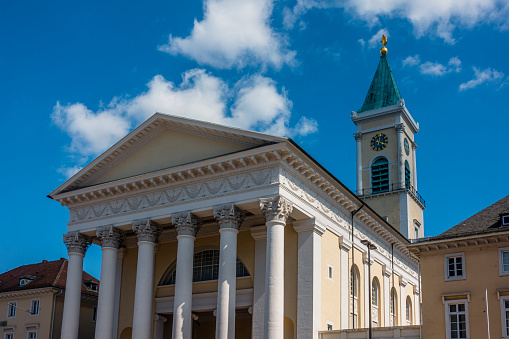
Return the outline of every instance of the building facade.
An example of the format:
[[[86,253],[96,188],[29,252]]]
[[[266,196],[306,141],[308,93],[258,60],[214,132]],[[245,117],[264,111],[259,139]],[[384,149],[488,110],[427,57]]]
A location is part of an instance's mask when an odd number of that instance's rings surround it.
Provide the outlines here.
[[[438,236],[427,238],[409,246],[410,250],[419,256],[422,269],[423,311],[423,337],[440,339],[461,338],[509,338],[509,195],[467,219]]]
[[[51,193],[50,197],[70,209],[70,219],[64,241],[68,245],[70,265],[79,273],[88,244],[102,245],[101,280],[96,338],[176,338],[240,338],[301,339],[318,338],[319,331],[368,327],[370,320],[377,327],[420,323],[418,259],[405,248],[409,243],[398,224],[394,226],[369,206],[379,196],[360,197],[353,193],[290,139],[157,113]],[[79,325],[79,300],[66,302],[64,314],[69,314],[62,327],[62,338],[74,339]],[[68,275],[68,285],[78,286],[78,277]],[[361,240],[374,246],[370,252]]]
[[[62,322],[68,262],[65,258],[58,260],[21,266],[0,275],[0,328],[2,339],[59,339]],[[92,338],[95,331],[98,293],[97,288],[99,281],[83,271],[81,284],[80,315],[80,325],[78,331],[80,339]]]

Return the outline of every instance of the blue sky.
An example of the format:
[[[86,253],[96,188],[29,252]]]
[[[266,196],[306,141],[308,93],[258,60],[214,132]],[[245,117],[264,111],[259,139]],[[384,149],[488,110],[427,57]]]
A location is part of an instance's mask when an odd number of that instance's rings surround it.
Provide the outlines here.
[[[72,174],[156,111],[180,115],[288,136],[292,138],[351,189],[355,187],[355,126],[350,119],[350,112],[361,107],[379,59],[381,33],[388,35],[388,58],[401,93],[411,114],[420,123],[421,131],[416,135],[419,191],[426,200],[425,223],[426,235],[436,235],[509,193],[507,143],[509,80],[509,5],[500,0],[448,0],[384,1],[352,0],[336,1],[206,0],[202,1],[131,1],[47,2],[5,1],[0,4],[0,64],[3,134],[1,175],[5,179],[2,203],[1,271],[45,259],[51,260],[67,256],[61,235],[66,232],[67,210],[45,196]],[[85,259],[85,269],[98,278],[100,270],[100,247],[92,246]]]

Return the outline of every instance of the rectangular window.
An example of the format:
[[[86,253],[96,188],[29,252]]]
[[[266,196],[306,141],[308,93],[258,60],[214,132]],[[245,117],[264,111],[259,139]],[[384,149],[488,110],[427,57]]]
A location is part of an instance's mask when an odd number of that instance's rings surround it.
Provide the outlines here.
[[[33,316],[37,316],[39,315],[40,301],[39,299],[35,299],[31,301],[30,315],[31,314]]]
[[[16,315],[17,302],[15,300],[14,302],[10,302],[8,303],[8,307],[7,318],[14,318]]]
[[[468,338],[469,333],[468,326],[468,316],[467,303],[454,300],[455,301],[446,302],[447,330],[447,339],[464,339]]]
[[[13,339],[14,335],[13,333],[8,333],[10,334],[5,334],[4,337],[4,339]]]
[[[509,247],[504,247],[506,248],[499,248],[499,272],[501,276],[505,275],[509,275]]]
[[[93,307],[92,322],[96,322],[97,318],[97,306],[95,306]]]
[[[509,296],[503,296],[505,297],[501,297],[501,312],[502,332],[502,336],[505,338],[509,338]]]
[[[464,253],[458,253],[452,254],[445,255],[445,280],[452,280],[465,279],[466,276],[465,271],[465,266]]]
[[[506,226],[509,225],[509,215],[506,215],[501,217],[502,219],[502,226]]]
[[[27,339],[37,339],[37,332],[33,331],[29,331],[27,334]]]
[[[333,266],[328,264],[327,267],[328,265],[327,274],[327,278],[331,280],[333,280]]]
[[[327,323],[327,331],[332,331],[334,327],[334,323],[330,321],[325,322]]]

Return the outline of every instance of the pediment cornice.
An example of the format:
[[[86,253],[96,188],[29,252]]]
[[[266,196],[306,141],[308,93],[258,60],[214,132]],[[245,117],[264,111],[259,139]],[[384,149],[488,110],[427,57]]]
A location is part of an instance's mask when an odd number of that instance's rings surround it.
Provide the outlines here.
[[[196,120],[156,113],[150,118],[98,157],[51,193],[48,195],[53,198],[59,194],[80,189],[89,185],[96,179],[128,156],[151,140],[163,130],[173,130],[238,144],[251,148],[283,142],[287,139],[279,137],[220,125]]]

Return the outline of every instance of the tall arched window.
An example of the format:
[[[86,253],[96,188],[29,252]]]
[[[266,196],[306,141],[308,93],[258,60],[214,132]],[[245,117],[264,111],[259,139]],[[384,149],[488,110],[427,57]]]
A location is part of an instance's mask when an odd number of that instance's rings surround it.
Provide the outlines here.
[[[352,266],[351,270],[350,281],[350,313],[351,327],[354,328],[354,325],[357,329],[358,325],[358,300],[359,282],[359,278],[356,267]],[[353,305],[353,310],[352,308]]]
[[[395,288],[392,288],[390,296],[390,325],[392,326],[396,326],[398,325],[397,314],[397,297]]]
[[[411,301],[410,297],[407,297],[406,302],[406,325],[411,325],[412,323],[412,308]]]
[[[193,282],[217,280],[219,271],[219,255],[220,251],[216,249],[211,250],[206,250],[195,253],[193,261]],[[176,277],[176,266],[174,262],[167,270],[160,282],[159,286],[170,285],[174,285]],[[237,278],[250,276],[248,270],[239,258],[237,258],[236,267],[236,274]]]
[[[409,164],[407,160],[405,160],[405,186],[406,188],[410,188],[411,186],[411,175],[410,168]]]
[[[388,160],[384,157],[379,157],[372,162],[371,169],[372,189],[372,193],[379,193],[389,191],[389,171]]]
[[[379,286],[378,281],[375,277],[372,282],[372,311],[372,323],[373,327],[378,327],[379,325]]]

